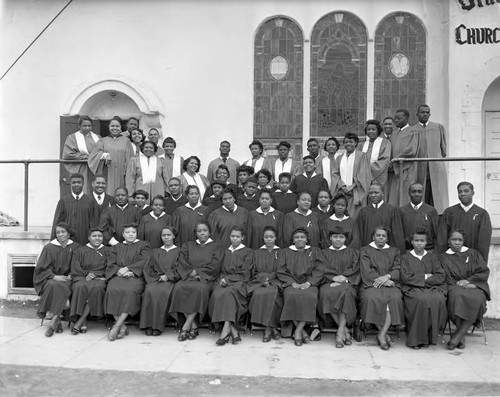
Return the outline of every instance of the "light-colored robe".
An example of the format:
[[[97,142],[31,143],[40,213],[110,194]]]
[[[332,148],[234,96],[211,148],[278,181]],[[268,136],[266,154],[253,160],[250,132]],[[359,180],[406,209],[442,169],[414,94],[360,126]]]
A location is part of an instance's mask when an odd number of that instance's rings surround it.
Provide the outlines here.
[[[66,138],[62,154],[62,159],[67,160],[87,160],[95,147],[100,137],[92,132],[86,135],[82,134],[79,130]],[[87,163],[82,163],[78,164],[74,163],[65,163],[64,166],[70,175],[72,174],[79,173],[84,176],[84,192],[90,193],[92,189],[91,186],[91,174]],[[78,145],[77,138],[77,134],[79,134],[85,144],[84,152]]]
[[[370,148],[365,152],[368,160],[370,162],[371,178],[372,181],[377,181],[383,185],[386,184],[388,177],[388,168],[390,163],[391,155],[391,144],[389,140],[382,138],[379,152],[378,159],[372,162],[371,158],[374,142]],[[364,152],[364,146],[363,149]]]
[[[167,173],[163,158],[157,156],[156,176],[154,182],[144,183],[143,176],[143,171],[141,165],[140,156],[135,156],[130,159],[127,166],[126,178],[125,179],[127,188],[131,196],[136,190],[145,190],[149,195],[148,205],[150,204],[156,195],[160,195],[164,196],[168,181]]]

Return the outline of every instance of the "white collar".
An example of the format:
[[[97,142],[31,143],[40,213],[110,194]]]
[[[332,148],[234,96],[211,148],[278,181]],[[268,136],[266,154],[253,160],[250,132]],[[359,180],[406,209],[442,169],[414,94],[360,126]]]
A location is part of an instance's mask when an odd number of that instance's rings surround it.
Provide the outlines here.
[[[290,189],[283,193],[280,189],[276,189],[275,192],[276,193],[280,193],[280,192],[284,194],[291,193],[293,193]]]
[[[255,197],[256,195],[256,194],[255,192],[252,196],[248,196],[246,192],[245,191],[244,196],[248,199],[250,199]]]
[[[272,247],[273,250],[281,248],[279,246],[275,245],[274,245],[273,249]],[[266,245],[264,245],[259,248],[261,249],[267,249]]]
[[[317,173],[314,171],[312,175],[309,177],[307,175],[305,171],[303,174],[303,176],[309,179],[313,178],[313,177],[317,176]]]
[[[166,250],[164,251],[168,252],[178,247],[175,244],[171,246],[172,247],[167,248],[164,246],[161,247],[161,249]]]
[[[147,208],[148,207],[150,206],[148,204],[144,204],[144,206],[140,208],[136,205],[136,209],[137,208],[141,211]],[[123,208],[125,208],[124,206]]]
[[[222,156],[219,156],[219,158],[223,163],[224,161],[224,160]],[[226,156],[226,162],[230,159],[229,155],[227,158]]]
[[[340,219],[335,216],[335,213],[333,214],[328,218],[335,221],[343,221],[350,218],[348,217],[350,216],[348,216],[344,214],[342,218],[340,218]]]
[[[333,247],[333,246],[332,244],[329,248],[330,250],[335,251],[341,251],[347,248],[345,245],[344,245],[338,249],[338,250]]]
[[[375,244],[376,243],[372,241],[372,242],[368,245],[378,250],[382,250]],[[386,249],[391,247],[390,246],[386,243],[382,249]]]
[[[196,239],[196,243],[200,245],[204,245],[208,244],[209,243],[214,241],[210,238],[203,244],[201,243],[199,239]]]
[[[88,247],[92,249],[97,251],[98,250],[102,248],[103,247],[105,246],[102,243],[98,248],[94,248],[89,242],[88,244],[87,242],[86,247]]]
[[[419,203],[420,204],[414,205],[411,201],[410,203],[411,207],[415,210],[417,210],[422,206],[423,202]]]
[[[309,208],[307,212],[306,215],[301,214],[298,209],[297,207],[294,211],[295,212],[303,216],[309,216],[312,212]]]
[[[128,203],[126,204],[122,207],[120,205],[116,204],[115,205],[122,211],[126,208],[128,207],[126,206],[130,205]]]
[[[446,254],[450,254],[451,255],[456,254],[456,252],[452,251],[450,247],[446,252]],[[463,253],[461,252],[465,252],[470,248],[463,246],[462,247],[460,252]]]
[[[135,242],[129,243],[128,242],[124,240],[123,243],[123,244],[128,245],[134,244],[139,241],[140,241],[140,240],[136,238],[134,241]]]
[[[238,207],[235,203],[234,208],[232,212],[227,208],[223,205],[222,204],[222,208],[228,212],[232,213],[236,212],[236,211]]]
[[[155,219],[156,220],[157,220],[166,214],[164,213],[166,212],[162,212],[158,217],[154,215],[153,211],[152,211],[148,213],[150,214],[149,215]]]
[[[106,195],[105,192],[104,192],[100,194],[97,193],[93,191],[93,193],[92,191],[93,195],[97,201],[98,196],[101,196],[101,199],[104,199]]]
[[[76,199],[74,200],[80,200],[84,194],[83,192],[78,195],[77,195],[72,192],[71,191],[72,196]]]
[[[198,202],[194,208],[188,203],[185,204],[185,207],[189,208],[187,209],[195,210],[199,207],[203,205],[199,202]]]
[[[461,202],[460,205],[465,212],[468,212],[474,204],[475,203],[472,203],[468,206],[464,206]]]
[[[61,246],[61,245],[57,239],[54,239],[50,241],[50,243],[57,246]],[[69,239],[67,244],[66,246],[73,243],[74,241],[70,239]]]
[[[272,189],[272,186],[268,185],[266,185],[263,189],[260,185],[256,188],[260,190],[266,189],[270,189],[268,190]]]
[[[293,245],[292,244],[289,248],[294,251],[299,252],[299,250]],[[308,249],[312,247],[308,245],[307,245],[306,245],[303,251],[307,250]]]
[[[410,253],[412,255],[417,258],[417,259],[422,260],[422,258],[428,253],[425,249],[423,255],[417,255],[415,251],[416,250],[411,250]]]
[[[175,198],[172,196],[169,197],[175,202],[181,199],[183,196],[181,193],[178,198]]]
[[[404,127],[400,128],[400,132],[401,131],[407,128],[408,126],[409,128],[409,124],[406,124]]]
[[[326,211],[323,211],[318,203],[317,207],[321,212],[326,214],[327,213],[330,211],[331,207],[331,205],[329,204]]]
[[[241,243],[240,244],[238,247],[234,248],[233,249],[232,245],[227,249],[231,252],[234,252],[241,249],[245,248],[245,245]]]
[[[383,199],[382,201],[381,201],[377,204],[373,204],[372,202],[372,207],[377,209],[381,207],[383,205],[384,201]]]
[[[423,127],[424,125],[424,123],[423,123],[419,121],[418,123]],[[426,125],[424,126],[428,126],[429,122],[428,120],[425,124]]]
[[[264,214],[263,209],[262,211],[261,207],[258,207],[256,210],[256,212],[263,214]],[[275,209],[271,206],[269,209],[268,213],[271,213],[275,211]]]

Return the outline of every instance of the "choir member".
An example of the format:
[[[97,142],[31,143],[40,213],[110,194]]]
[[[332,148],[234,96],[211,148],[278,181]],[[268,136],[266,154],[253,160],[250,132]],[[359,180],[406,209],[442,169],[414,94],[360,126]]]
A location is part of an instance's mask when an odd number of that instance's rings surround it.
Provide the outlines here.
[[[352,231],[354,227],[354,220],[347,212],[347,198],[341,194],[339,194],[332,200],[332,206],[334,211],[332,215],[320,223],[321,235],[321,248],[328,248],[331,243],[329,237],[330,233],[335,227],[340,226],[346,232],[347,236],[345,244],[348,247],[352,241]]]
[[[54,332],[59,333],[63,332],[60,316],[67,305],[71,292],[72,283],[71,280],[71,261],[75,251],[79,246],[79,244],[70,239],[72,231],[68,224],[60,223],[56,227],[56,239],[53,240],[43,248],[34,270],[33,283],[36,292],[41,298],[37,313],[40,318],[50,320],[45,336],[49,337],[53,336]]]
[[[105,209],[101,215],[99,228],[103,230],[104,244],[110,245],[112,246],[124,241],[123,232],[125,224],[138,223],[140,219],[140,214],[137,208],[128,204],[128,192],[126,188],[118,187],[115,192],[115,204]]]
[[[280,174],[278,178],[278,188],[274,193],[273,201],[275,209],[287,214],[291,212],[297,208],[298,195],[293,192],[290,189],[292,174],[286,172]]]
[[[211,228],[209,222],[201,221],[196,226],[197,241],[189,241],[182,246],[179,256],[177,271],[181,279],[175,285],[171,298],[170,313],[178,318],[180,313],[186,318],[178,337],[178,341],[193,340],[198,336],[198,321],[202,320],[206,313],[213,284],[219,276],[221,263],[224,251],[222,247],[210,238]]]
[[[130,202],[135,202],[134,206],[139,210],[139,218],[141,218],[145,215],[149,214],[152,210],[152,208],[149,204],[149,193],[141,189],[138,190],[133,192]]]
[[[219,338],[216,342],[217,345],[222,346],[232,339],[232,344],[236,344],[242,340],[235,325],[248,310],[247,299],[247,283],[249,282],[252,271],[254,254],[252,249],[246,247],[243,243],[245,235],[244,230],[239,227],[233,227],[230,232],[231,245],[225,251],[220,269],[220,273],[217,284],[214,289],[209,304],[209,313],[213,323],[223,323]]]
[[[244,162],[243,165],[249,166],[253,168],[252,174],[262,169],[272,170],[272,159],[263,156],[264,147],[262,143],[257,140],[253,140],[249,146],[250,151],[252,156],[252,158]]]
[[[174,212],[172,221],[174,226],[177,231],[176,244],[180,247],[185,243],[189,241],[196,241],[195,227],[202,220],[206,221],[211,211],[209,208],[199,202],[199,190],[197,186],[191,185],[186,188],[185,192],[188,202],[184,205],[180,207]]]
[[[303,327],[308,323],[314,323],[316,319],[316,311],[318,299],[318,290],[317,286],[320,282],[322,278],[322,273],[317,263],[320,259],[321,255],[319,248],[308,246],[308,231],[304,228],[298,228],[293,231],[292,235],[293,245],[279,252],[277,277],[282,283],[284,290],[284,303],[280,321],[283,322],[291,322],[295,325],[294,338],[294,342],[296,346],[302,346],[303,343],[308,343],[310,339]]]
[[[352,345],[352,338],[347,328],[355,321],[357,313],[356,301],[357,295],[357,286],[360,280],[359,271],[359,252],[351,248],[347,248],[345,244],[347,240],[348,233],[339,226],[335,226],[329,233],[328,239],[331,243],[330,247],[322,250],[323,259],[321,263],[321,269],[323,273],[323,283],[319,290],[318,312],[326,324],[328,315],[334,320],[338,327],[335,342],[336,348],[342,348],[346,345]]]
[[[427,230],[428,234],[428,239],[426,247],[425,247],[428,252],[434,249],[436,243],[438,226],[438,213],[436,209],[423,201],[423,186],[419,183],[412,183],[409,188],[410,203],[407,204],[399,208],[402,221],[406,247],[407,250],[412,249],[412,240],[414,231],[419,228],[423,228]]]
[[[369,244],[372,240],[373,231],[376,226],[383,225],[391,230],[391,234],[389,237],[389,246],[398,248],[401,252],[405,252],[405,248],[403,228],[400,214],[398,209],[389,204],[384,201],[384,195],[383,186],[377,182],[373,182],[370,187],[368,192],[369,204],[362,209],[360,211],[354,225],[352,247],[358,249]]]
[[[112,248],[112,253],[105,272],[107,283],[107,288],[104,300],[104,309],[106,314],[114,317],[115,323],[109,333],[107,338],[111,341],[122,338],[128,334],[128,329],[124,322],[129,315],[133,316],[138,313],[141,307],[141,297],[144,290],[144,281],[143,272],[144,268],[150,259],[151,251],[150,246],[148,242],[137,239],[137,224],[124,224],[123,233],[124,242],[117,244]]]
[[[234,184],[229,181],[230,173],[229,169],[226,165],[222,164],[220,165],[219,165],[215,173],[216,174],[216,178],[213,182],[216,180],[223,183],[223,188],[230,188],[234,190],[234,191],[238,191],[238,187]],[[212,196],[213,195],[213,191],[212,190],[211,185],[210,185],[205,192],[203,199],[205,199]]]
[[[247,179],[254,174],[254,168],[250,166],[244,164],[237,168],[237,182],[238,190],[237,194],[243,194],[244,190],[244,184]]]
[[[160,158],[164,158],[165,156],[165,152],[161,146],[159,142],[160,138],[160,132],[155,128],[150,128],[148,132],[148,142],[156,144],[155,155],[156,156]],[[167,181],[169,177],[169,175],[168,174],[167,177]]]
[[[138,128],[139,124],[139,119],[135,117],[131,117],[127,120],[126,127],[126,131],[123,132],[123,135],[129,139],[132,134],[132,132]],[[121,122],[121,119],[117,117],[116,118],[117,120]]]
[[[360,307],[361,319],[366,323],[373,324],[378,328],[377,343],[382,350],[388,350],[393,343],[387,332],[391,325],[398,326],[403,325],[403,303],[402,294],[397,284],[400,278],[400,249],[387,245],[390,233],[385,226],[375,227],[372,235],[373,241],[368,245],[362,248],[360,252],[360,261],[361,287],[359,292],[360,298]]]
[[[317,200],[318,204],[311,210],[319,214],[322,221],[329,218],[333,214],[334,210],[333,206],[331,205],[332,197],[330,190],[320,190],[318,193]]]
[[[303,159],[303,165],[304,173],[295,177],[292,181],[290,188],[294,193],[298,194],[305,191],[310,193],[313,200],[312,205],[313,207],[317,205],[317,196],[320,190],[328,190],[328,184],[326,180],[322,175],[315,172],[315,161],[314,157],[310,156],[305,156]]]
[[[311,194],[307,192],[303,192],[298,195],[297,207],[294,211],[289,213],[284,216],[283,225],[283,239],[282,239],[284,246],[290,244],[292,240],[292,235],[294,230],[300,227],[305,228],[308,232],[308,241],[311,246],[315,247],[319,247],[320,239],[320,228],[321,218],[319,214],[310,210],[312,199]]]
[[[438,340],[439,331],[444,328],[447,316],[446,307],[446,294],[445,273],[440,263],[437,255],[425,250],[428,238],[426,228],[416,228],[413,234],[411,242],[413,250],[401,257],[401,287],[404,297],[404,310],[408,325],[406,345],[417,350],[430,344],[435,345]]]
[[[125,179],[127,163],[134,155],[129,139],[122,135],[120,118],[116,117],[110,121],[109,128],[110,135],[99,140],[90,155],[88,160],[88,164],[90,169],[94,175],[99,174],[104,174],[107,181],[107,189],[106,193],[112,195],[119,186],[125,186]]]
[[[463,181],[457,185],[458,195],[460,203],[446,209],[443,214],[439,222],[438,231],[438,252],[441,253],[445,252],[447,248],[447,239],[451,230],[459,228],[464,230],[465,246],[479,251],[485,261],[487,262],[489,253],[492,231],[490,217],[487,211],[473,203],[474,187],[471,183]]]
[[[394,118],[390,116],[383,118],[383,137],[386,139],[390,140],[394,129],[395,121],[394,123]]]
[[[332,137],[327,139],[324,145],[324,150],[329,154],[323,158],[321,163],[322,175],[327,182],[331,193],[333,196],[335,187],[336,186],[332,186],[332,173],[336,166],[336,158],[341,154],[337,152],[340,147],[339,141],[334,137]]]
[[[236,197],[235,193],[230,189],[227,188],[223,190],[222,197],[222,207],[215,210],[209,215],[209,221],[213,233],[213,237],[215,241],[225,247],[230,245],[230,231],[235,226],[241,227],[245,230],[247,226],[248,211],[244,208],[237,205],[235,201]]]
[[[165,153],[164,157],[166,170],[167,174],[167,180],[170,181],[172,177],[180,176],[183,171],[184,158],[174,153],[176,146],[176,141],[171,137],[166,137],[163,142],[162,145]]]
[[[252,177],[247,178],[243,184],[244,192],[243,194],[237,196],[236,201],[239,206],[244,208],[248,211],[252,211],[259,207],[259,198],[257,194],[257,189],[258,183],[256,178],[252,176]]]
[[[263,235],[266,227],[271,226],[281,235],[282,231],[283,213],[273,208],[272,205],[273,201],[271,191],[267,189],[258,191],[259,202],[260,206],[255,210],[253,210],[248,213],[247,229],[247,246],[252,249],[258,249],[262,244]]]
[[[93,177],[92,186],[92,194],[95,200],[98,205],[98,216],[99,220],[104,209],[114,204],[114,197],[105,193],[106,189],[106,180],[104,176],[98,174]]]
[[[319,174],[323,174],[322,163],[322,161],[325,156],[321,155],[320,152],[320,148],[318,140],[315,138],[309,138],[306,145],[307,145],[307,150],[309,154],[313,159],[315,163],[315,168],[317,173]]]
[[[383,185],[387,184],[389,166],[391,157],[391,143],[381,135],[383,131],[383,127],[378,120],[368,120],[365,124],[365,134],[367,138],[363,145],[362,152],[364,152],[370,164],[371,177],[370,181],[377,181]]]
[[[163,332],[168,314],[168,310],[170,302],[170,298],[174,287],[174,283],[180,279],[176,271],[180,249],[174,243],[176,232],[175,228],[171,226],[165,226],[160,233],[163,244],[161,248],[156,248],[151,251],[151,256],[144,269],[144,277],[146,282],[146,286],[142,298],[139,328],[144,329],[147,336],[159,336]]]
[[[169,195],[165,200],[165,211],[167,214],[172,216],[175,211],[176,210],[186,204],[188,201],[187,197],[183,193],[182,186],[180,178],[176,177],[171,177],[168,183],[168,187]]]
[[[281,313],[283,305],[283,299],[281,281],[277,278],[278,260],[280,249],[276,244],[277,238],[277,230],[272,226],[267,226],[264,228],[263,239],[264,245],[254,251],[254,263],[251,280],[248,285],[248,293],[250,297],[249,309],[251,316],[251,322],[254,324],[259,324],[265,327],[262,340],[265,344],[272,339],[277,340],[281,338],[278,328]]]
[[[103,245],[103,232],[98,228],[91,228],[88,233],[88,243],[75,251],[71,264],[72,291],[70,317],[73,324],[71,332],[74,335],[87,332],[87,319],[88,315],[98,318],[104,317],[104,308],[103,304],[106,287],[105,271],[111,252],[111,250]]]
[[[199,173],[201,165],[200,159],[196,156],[191,156],[185,160],[183,164],[183,169],[185,172],[180,175],[179,178],[181,181],[182,186],[194,185],[199,187],[200,192],[200,200],[204,196],[206,188],[210,185],[210,183],[207,178],[203,175]]]
[[[261,190],[264,189],[272,189],[272,175],[270,171],[266,169],[262,169],[257,172],[256,172],[254,176],[257,180],[258,184],[257,189]]]
[[[141,152],[141,146],[142,144],[145,140],[145,136],[142,130],[140,129],[134,129],[131,133],[130,137],[132,148],[134,152],[134,156],[139,156]]]
[[[99,220],[99,210],[98,205],[94,199],[89,195],[83,192],[84,178],[82,174],[73,174],[70,179],[71,187],[71,194],[61,198],[58,203],[55,211],[51,235],[51,239],[56,238],[56,225],[62,222],[67,223],[74,232],[73,238],[75,242],[84,245],[88,241],[87,237],[89,228],[98,226]]]
[[[221,141],[219,148],[220,156],[210,162],[207,171],[207,177],[211,183],[212,182],[219,179],[217,176],[217,170],[220,165],[225,165],[228,169],[229,177],[229,181],[232,185],[237,183],[237,169],[240,165],[240,163],[229,157],[231,146],[230,142],[226,141]]]
[[[147,241],[152,249],[159,248],[164,244],[161,237],[161,232],[165,226],[172,226],[172,217],[164,212],[165,203],[165,199],[162,195],[158,195],[152,199],[152,211],[142,217],[139,222],[138,231],[138,238],[141,240]]]
[[[279,177],[282,173],[286,173],[290,174],[290,182],[291,178],[299,174],[301,166],[299,162],[290,157],[289,156],[291,145],[288,141],[281,141],[277,146],[278,155],[279,157],[274,161],[274,165],[272,169],[274,181],[279,181]]]
[[[221,181],[216,180],[211,183],[211,187],[212,195],[206,198],[202,202],[202,204],[210,209],[211,213],[218,208],[222,207],[222,193],[225,188],[225,184]]]
[[[483,315],[486,310],[486,301],[490,299],[490,291],[488,283],[489,270],[481,253],[464,245],[467,235],[462,229],[451,229],[448,242],[450,248],[444,253],[439,256],[446,274],[446,282],[448,289],[448,296],[447,305],[449,318],[455,325],[457,330],[447,344],[448,349],[452,350],[456,348],[465,349],[465,335],[470,327],[481,322]]]

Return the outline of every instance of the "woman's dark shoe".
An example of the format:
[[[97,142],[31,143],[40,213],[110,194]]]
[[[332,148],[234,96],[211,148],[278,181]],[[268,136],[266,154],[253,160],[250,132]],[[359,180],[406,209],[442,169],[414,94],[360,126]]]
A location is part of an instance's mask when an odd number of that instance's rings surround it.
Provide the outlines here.
[[[46,331],[45,334],[46,337],[52,337],[54,333],[54,327],[53,329],[52,325],[49,325],[49,326]]]
[[[447,342],[447,349],[450,350],[455,350],[453,349],[457,348],[458,344],[453,342],[450,340],[451,341]]]
[[[266,343],[271,341],[271,337],[272,338],[270,333],[264,333],[263,335],[262,342]]]
[[[72,327],[71,332],[72,335],[79,335],[77,334],[82,333],[82,330],[76,327]]]
[[[199,334],[198,328],[194,328],[189,331],[187,336],[188,340],[195,340],[196,338]]]
[[[188,338],[188,331],[186,330],[181,330],[178,336],[178,341],[182,342],[187,340]]]
[[[242,340],[238,331],[237,330],[236,336],[233,336],[230,332],[230,335],[232,339],[232,344],[236,344],[242,341]]]
[[[145,335],[148,336],[152,336],[153,334],[153,329],[150,327],[148,327],[145,331]]]
[[[279,331],[276,328],[272,328],[271,331],[272,338],[275,340],[277,340],[281,339],[281,335]]]
[[[59,318],[55,326],[55,333],[63,333],[63,329],[62,324],[60,319]]]
[[[390,347],[385,338],[384,337],[384,341],[381,342],[381,341],[378,335],[377,334],[377,338],[376,336],[378,346],[383,350],[389,350]]]
[[[157,329],[153,329],[152,332],[152,336],[160,336],[162,333],[163,332]]]
[[[222,346],[229,342],[229,337],[230,339],[231,335],[229,332],[224,338],[220,338],[216,341],[216,345],[221,346]]]
[[[459,342],[457,345],[457,348],[460,349],[465,349],[465,341],[461,341],[463,342]]]

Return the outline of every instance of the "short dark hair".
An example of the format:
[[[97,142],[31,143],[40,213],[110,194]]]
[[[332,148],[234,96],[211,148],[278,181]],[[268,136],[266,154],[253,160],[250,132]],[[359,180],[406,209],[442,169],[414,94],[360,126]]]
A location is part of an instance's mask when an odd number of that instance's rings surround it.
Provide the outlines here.
[[[237,196],[236,192],[231,188],[226,187],[226,189],[225,187],[221,195],[221,196],[225,194],[231,194],[234,199],[236,200]]]
[[[188,195],[191,189],[195,189],[199,192],[197,193],[200,194],[200,191],[198,186],[196,185],[188,185],[185,190],[184,192],[185,196],[189,196]]]
[[[289,142],[285,141],[280,141],[276,148],[278,151],[281,146],[287,147],[285,148],[289,149],[291,148],[291,144]]]
[[[277,238],[277,231],[275,227],[269,225],[269,226],[264,227],[263,231],[263,235],[266,231],[272,231],[275,235]]]
[[[80,127],[84,120],[85,121],[89,121],[92,125],[92,119],[87,115],[83,115],[78,118],[78,124]]]
[[[96,181],[97,178],[102,178],[106,180],[107,182],[107,179],[105,175],[103,174],[96,174],[94,175],[92,180],[95,181]]]
[[[258,194],[259,200],[263,193],[264,194],[269,194],[271,198],[271,200],[273,196],[271,190],[267,189],[262,189],[258,191]]]
[[[154,142],[150,141],[143,141],[140,146],[140,150],[142,153],[146,144],[150,144],[153,145],[154,149],[155,154],[156,153],[158,149],[158,145]]]
[[[429,234],[427,228],[423,227],[417,227],[412,234],[412,239],[413,239],[415,235],[425,235],[427,240],[429,240]]]
[[[309,144],[309,143],[314,142],[318,143],[319,145],[319,142],[317,138],[309,138],[307,141],[306,146],[310,145]]]
[[[162,143],[163,148],[165,144],[168,143],[173,144],[175,149],[176,147],[176,143],[175,139],[174,139],[171,137],[166,137]]]
[[[212,230],[211,226],[209,222],[205,220],[201,220],[197,222],[196,223],[194,230],[194,234],[196,235],[197,227],[200,225],[205,225],[208,229],[210,234],[212,231]]]
[[[328,239],[330,239],[332,235],[337,235],[341,234],[345,236],[346,238],[349,236],[349,232],[344,230],[344,228],[340,226],[335,226],[329,231],[328,235]]]
[[[430,111],[430,106],[426,104],[422,104],[420,105],[419,105],[417,109],[417,113],[419,112],[422,107],[426,107],[429,108]]]
[[[60,222],[56,225],[56,229],[58,227],[60,227],[66,230],[70,237],[75,236],[75,232],[74,231],[68,223],[64,222]]]
[[[258,185],[258,181],[257,180],[254,176],[250,176],[249,179],[248,177],[244,183],[244,185],[247,185],[249,183],[253,183],[257,185]]]
[[[388,116],[383,119],[383,123],[387,120],[389,119],[394,123],[395,120],[394,119],[392,116]]]
[[[282,172],[284,173],[280,173],[278,177],[278,182],[281,181],[282,178],[287,178],[290,182],[292,178],[292,174],[288,172]]]
[[[255,140],[250,143],[249,148],[251,148],[251,146],[255,145],[259,146],[261,154],[263,152],[264,148],[264,147],[261,141],[257,140]]]
[[[176,228],[174,226],[170,225],[165,225],[161,230],[160,235],[160,237],[164,229],[170,230],[173,233],[174,237],[177,237],[178,232]]]
[[[345,144],[346,139],[350,139],[355,141],[357,145],[359,142],[359,138],[357,134],[355,133],[349,132],[347,133],[346,133],[343,139],[343,143]]]
[[[265,175],[269,182],[272,180],[272,175],[270,171],[266,169],[262,169],[253,175],[257,178],[262,174]]]
[[[165,197],[162,195],[157,195],[153,197],[151,201],[151,204],[153,204],[155,200],[160,200],[162,201],[164,206],[165,206]]]
[[[138,224],[134,222],[130,222],[132,223],[128,223],[123,226],[123,231],[128,228],[132,228],[136,229],[136,232],[138,228]]]
[[[236,225],[231,228],[230,233],[230,235],[232,231],[237,231],[241,233],[242,237],[245,237],[246,235],[246,233],[245,229],[237,225]]]
[[[123,186],[120,186],[118,187],[114,190],[115,196],[118,190],[123,190],[127,195],[128,197],[129,192],[127,188]]]
[[[149,193],[144,190],[140,189],[136,191],[135,191],[132,196],[135,199],[137,195],[143,195],[147,201],[148,198],[149,200]]]
[[[338,150],[340,148],[340,144],[337,138],[332,136],[332,137],[329,138],[325,141],[323,149],[326,151],[327,143],[330,141],[334,141],[337,147]]]
[[[220,164],[217,168],[216,172],[215,173],[217,176],[218,171],[221,170],[221,169],[226,171],[228,175],[229,178],[230,176],[230,172],[228,166],[224,164]]]
[[[470,187],[471,190],[474,191],[474,187],[473,184],[467,181],[464,181],[460,182],[457,186],[457,190],[462,186],[466,186]]]
[[[127,121],[127,123],[131,121],[132,120],[138,121],[136,122],[139,123],[139,119],[136,117],[130,117]]]
[[[72,173],[70,177],[70,182],[73,179],[81,179],[83,181],[85,180],[84,176],[80,173]]]
[[[103,229],[102,229],[98,227],[91,227],[88,232],[88,237],[90,237],[90,235],[94,232],[98,232],[103,233]]]
[[[373,239],[375,234],[377,230],[382,230],[386,232],[387,236],[387,240],[390,240],[392,233],[390,229],[386,226],[385,225],[382,225],[374,227],[371,237]]]
[[[239,166],[236,171],[238,176],[240,172],[245,172],[249,174],[249,175],[253,175],[254,173],[254,168],[250,166],[244,164],[240,166]]]
[[[310,155],[307,155],[303,157],[302,161],[305,161],[307,159],[311,159],[315,164],[315,159],[314,157]]]
[[[399,113],[403,113],[405,116],[409,118],[410,114],[408,109],[401,108],[397,110],[396,110],[395,114]]]
[[[308,241],[309,241],[309,234],[306,228],[302,227],[300,227],[295,229],[294,229],[291,234],[291,244],[293,244],[293,240],[295,235],[299,233],[301,233],[305,234]]]

